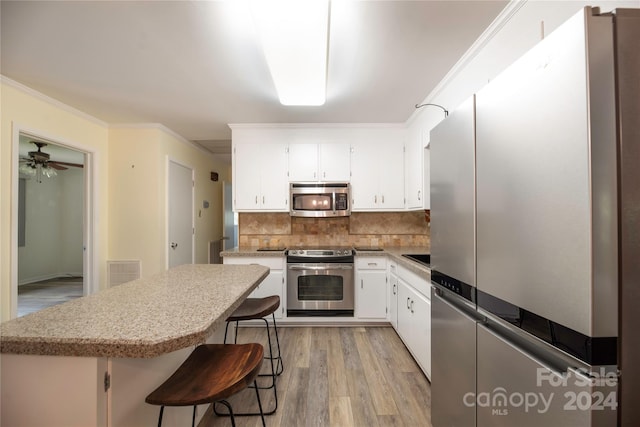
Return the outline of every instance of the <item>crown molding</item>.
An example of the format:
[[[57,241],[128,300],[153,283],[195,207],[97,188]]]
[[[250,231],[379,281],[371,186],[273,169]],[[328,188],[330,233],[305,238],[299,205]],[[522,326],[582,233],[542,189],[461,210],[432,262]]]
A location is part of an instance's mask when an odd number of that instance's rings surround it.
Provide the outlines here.
[[[110,124],[49,96],[7,77],[7,76],[0,74],[0,81],[1,83],[14,88],[24,93],[49,104],[55,107],[108,129],[116,128],[145,129],[151,128],[161,130],[177,139],[177,140],[210,156],[215,156],[215,154],[196,143],[185,138],[169,128],[159,123]]]
[[[423,101],[418,104],[433,103],[437,97],[471,62],[482,50],[502,29],[522,7],[526,4],[527,0],[511,0],[509,3],[483,32],[454,65],[451,69],[426,97]],[[406,121],[408,127],[416,118],[422,110],[416,109]],[[454,108],[448,108],[450,112]]]
[[[404,122],[400,122],[396,123],[228,123],[229,128],[234,129],[316,129],[341,129],[384,128],[398,129],[399,128],[405,128],[406,126]]]
[[[185,138],[181,135],[161,123],[115,123],[109,125],[109,129],[156,129],[168,134],[182,143],[207,155],[212,156],[216,155],[199,144]],[[215,157],[212,159],[216,161]]]
[[[23,84],[9,78],[3,75],[0,75],[0,82],[19,90],[24,93],[62,110],[101,126],[108,127],[109,124],[99,119],[60,101],[42,93]]]

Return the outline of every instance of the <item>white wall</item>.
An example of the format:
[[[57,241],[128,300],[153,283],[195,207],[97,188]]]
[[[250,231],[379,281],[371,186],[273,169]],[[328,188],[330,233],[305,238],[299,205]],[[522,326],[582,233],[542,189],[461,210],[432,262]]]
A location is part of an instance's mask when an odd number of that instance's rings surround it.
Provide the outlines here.
[[[64,171],[59,171],[57,176],[52,178],[43,177],[40,184],[34,179],[27,179],[25,189],[25,230],[25,246],[18,249],[18,285],[66,275],[82,275],[83,271],[83,170],[78,168],[70,168]]]
[[[481,36],[476,45],[450,72],[448,76],[427,97],[424,102],[439,104],[452,111],[465,100],[470,97],[543,38],[585,6],[599,6],[602,12],[609,11],[620,7],[635,8],[640,7],[640,1],[531,1],[514,2],[507,8],[502,16]],[[429,131],[444,118],[443,111],[434,107],[422,107],[407,121],[412,130],[423,133],[425,143],[429,138]]]

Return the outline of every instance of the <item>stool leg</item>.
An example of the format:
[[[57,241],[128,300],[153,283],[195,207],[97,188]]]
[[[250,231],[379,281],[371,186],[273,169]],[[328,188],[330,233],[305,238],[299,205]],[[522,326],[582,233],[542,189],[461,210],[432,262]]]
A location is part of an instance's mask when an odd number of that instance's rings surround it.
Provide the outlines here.
[[[254,385],[249,387],[255,387],[257,392],[258,388],[264,390],[273,388],[274,392],[274,409],[267,412],[264,412],[261,406],[261,402],[259,402],[261,412],[241,413],[234,414],[238,416],[258,416],[271,415],[275,413],[278,407],[278,400],[276,380],[278,376],[282,373],[284,368],[281,353],[275,318],[275,314],[272,313],[272,316],[274,325],[278,355],[274,358],[273,353],[271,337],[268,321],[265,317],[261,319],[265,322],[265,328],[267,332],[268,345],[269,349],[269,355],[264,357],[264,359],[269,359],[271,367],[271,373],[267,374],[259,374],[260,377],[271,377],[271,384],[268,386],[259,386],[255,380]],[[235,321],[235,330],[234,343],[237,343],[238,329],[239,321]],[[214,402],[214,413],[219,416],[229,416],[229,414],[225,414],[218,412]],[[224,343],[227,343],[227,334],[229,325],[228,321],[225,330],[225,336]],[[276,366],[274,366],[274,360],[278,360]]]
[[[234,344],[237,344],[238,331],[239,321],[236,320],[235,331],[235,335]]]
[[[271,346],[271,342],[269,340],[269,349],[270,353],[268,357],[265,355],[265,359],[277,360],[277,363],[274,374],[274,369],[272,369],[272,374],[261,374],[258,376],[270,376],[274,375],[279,376],[281,375],[284,369],[281,353],[276,321],[275,319],[275,315],[272,314],[273,318],[273,328],[275,332],[276,343],[278,352],[277,356],[273,358]],[[269,325],[266,319],[261,319],[265,321],[267,330],[268,338],[270,339]]]
[[[226,323],[224,339],[223,343],[226,344],[227,340],[227,336],[229,324],[230,322],[227,321]]]
[[[160,408],[158,424],[158,427],[161,427],[162,423],[163,416],[164,406],[161,406]]]
[[[271,366],[271,374],[260,374],[259,376],[272,376],[272,384],[275,384],[276,371],[273,364],[273,359],[274,361],[272,346],[270,330],[267,319],[263,317],[261,320],[265,321],[265,329],[267,333],[268,344],[269,350],[269,355],[264,357],[264,359],[269,359]]]
[[[277,358],[278,360],[278,365],[276,368],[276,374],[277,376],[281,375],[284,369],[281,353],[279,340],[277,327],[275,315],[276,314],[272,313],[273,321],[273,327],[275,331],[276,339],[278,354]]]
[[[257,384],[257,380],[254,380],[254,386],[256,391],[256,395],[260,413],[261,418],[263,427],[266,427],[266,425],[263,410],[260,398],[258,385]]]
[[[228,402],[224,400],[220,400],[213,403],[214,413],[219,416],[229,416],[231,420],[232,427],[235,427],[235,417],[231,406]],[[216,406],[217,403],[221,403],[228,408],[229,412],[228,414],[224,414],[217,411]]]
[[[266,415],[270,415],[276,412],[278,405],[278,399],[276,379],[277,379],[276,369],[274,366],[274,360],[272,347],[271,336],[267,319],[263,318],[262,320],[265,321],[265,327],[267,334],[269,352],[269,356],[264,358],[269,360],[271,369],[271,374],[258,374],[261,376],[271,377],[271,385],[267,386],[257,386],[257,381],[255,386],[261,389],[269,389],[273,388],[274,392],[274,400],[275,404],[274,409],[266,413]]]
[[[195,427],[195,423],[196,411],[197,405],[195,405],[193,406],[192,423],[192,427]]]

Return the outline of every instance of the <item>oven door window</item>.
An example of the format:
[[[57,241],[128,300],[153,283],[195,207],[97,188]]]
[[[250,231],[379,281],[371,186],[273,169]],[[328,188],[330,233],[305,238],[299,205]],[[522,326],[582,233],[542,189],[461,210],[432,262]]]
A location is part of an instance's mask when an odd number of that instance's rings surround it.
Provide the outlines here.
[[[343,277],[335,275],[307,275],[298,277],[298,300],[303,301],[342,301],[344,298],[344,292]]]

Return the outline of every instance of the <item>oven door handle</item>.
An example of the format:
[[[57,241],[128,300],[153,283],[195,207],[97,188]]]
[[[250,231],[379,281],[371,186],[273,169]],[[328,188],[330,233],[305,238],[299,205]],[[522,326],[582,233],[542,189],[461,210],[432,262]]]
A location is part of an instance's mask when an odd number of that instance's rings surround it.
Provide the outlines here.
[[[303,270],[353,270],[353,266],[347,265],[333,265],[329,265],[321,266],[307,266],[291,265],[287,268],[290,270],[302,271]]]

